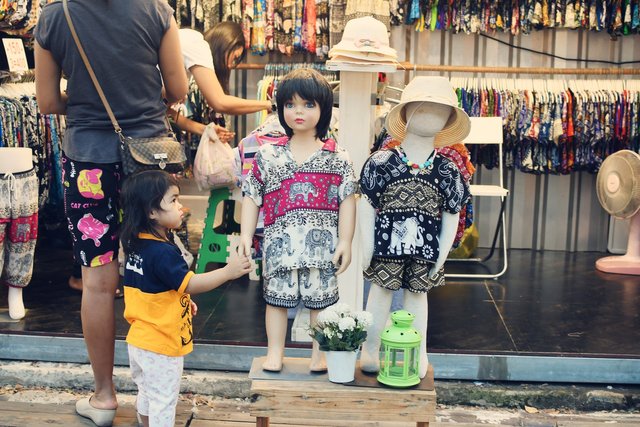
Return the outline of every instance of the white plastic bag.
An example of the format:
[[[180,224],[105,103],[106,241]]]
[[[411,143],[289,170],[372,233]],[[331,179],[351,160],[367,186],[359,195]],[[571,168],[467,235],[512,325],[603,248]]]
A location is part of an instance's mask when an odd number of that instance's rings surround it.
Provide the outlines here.
[[[236,179],[234,171],[234,164],[235,162],[233,150],[229,145],[220,141],[214,129],[213,124],[209,124],[205,129],[201,138],[195,157],[193,170],[196,183],[200,191],[227,187],[231,188],[235,185]]]

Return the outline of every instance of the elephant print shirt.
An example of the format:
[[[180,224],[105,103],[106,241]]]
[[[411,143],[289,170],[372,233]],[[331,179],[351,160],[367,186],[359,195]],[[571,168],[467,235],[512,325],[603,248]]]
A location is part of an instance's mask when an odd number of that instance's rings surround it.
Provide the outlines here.
[[[273,144],[264,144],[255,156],[253,167],[243,183],[243,193],[264,210],[264,277],[272,277],[278,270],[290,270],[305,267],[322,268],[333,268],[332,259],[337,241],[339,203],[356,191],[357,185],[352,165],[347,152],[332,139],[325,140],[323,147],[312,155],[299,167],[295,161],[289,147],[289,137],[283,137]]]
[[[433,164],[415,175],[401,159],[397,150],[381,150],[372,154],[364,164],[360,179],[360,190],[377,212],[374,235],[374,257],[382,257],[390,260],[411,258],[435,263],[439,254],[439,235],[441,230],[442,212],[458,213],[470,196],[469,189],[454,163],[442,156],[436,155]]]

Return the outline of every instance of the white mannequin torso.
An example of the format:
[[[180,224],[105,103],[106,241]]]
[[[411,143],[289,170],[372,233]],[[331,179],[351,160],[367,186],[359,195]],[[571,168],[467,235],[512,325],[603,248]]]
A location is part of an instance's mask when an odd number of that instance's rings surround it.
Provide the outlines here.
[[[25,172],[33,168],[32,150],[30,148],[22,147],[4,147],[0,149],[0,174]]]

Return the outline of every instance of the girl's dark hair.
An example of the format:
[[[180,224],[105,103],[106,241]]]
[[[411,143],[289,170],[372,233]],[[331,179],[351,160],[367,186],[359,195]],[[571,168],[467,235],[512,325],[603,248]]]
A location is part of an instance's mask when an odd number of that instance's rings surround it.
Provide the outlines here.
[[[120,231],[120,239],[126,254],[135,248],[138,241],[138,234],[142,232],[151,234],[162,239],[167,237],[159,234],[156,228],[156,222],[148,217],[153,210],[161,210],[161,202],[168,190],[173,186],[179,187],[175,177],[161,170],[150,170],[137,173],[127,178],[123,185],[120,197],[120,203],[123,210],[123,220]]]
[[[228,59],[231,54],[239,48],[243,48],[243,52],[236,62],[241,62],[244,58],[246,53],[245,46],[245,38],[240,24],[228,21],[218,23],[204,34],[204,39],[209,45],[212,53],[215,71],[217,77],[225,94],[229,94],[229,85],[230,69],[228,66]]]
[[[320,108],[320,118],[316,126],[316,137],[320,139],[325,139],[328,131],[332,115],[333,101],[333,93],[330,85],[324,76],[315,70],[306,68],[302,68],[291,71],[278,83],[276,94],[276,100],[279,119],[281,124],[284,128],[287,135],[292,138],[293,131],[286,123],[284,116],[284,107],[286,103],[292,100],[295,94],[306,101],[311,101],[317,103]]]

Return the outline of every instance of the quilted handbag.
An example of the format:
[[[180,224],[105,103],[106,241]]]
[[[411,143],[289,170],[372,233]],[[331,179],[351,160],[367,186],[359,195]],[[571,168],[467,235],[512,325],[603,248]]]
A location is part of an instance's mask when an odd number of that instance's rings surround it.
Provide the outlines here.
[[[182,144],[176,140],[173,134],[166,136],[139,138],[124,137],[121,141],[121,152],[123,171],[125,175],[129,175],[139,171],[153,169],[161,169],[171,173],[178,173],[183,171],[186,163],[186,157],[184,148]]]
[[[151,169],[163,169],[170,173],[177,173],[183,171],[186,163],[186,156],[184,148],[181,143],[176,140],[167,120],[168,130],[167,135],[148,137],[125,137],[116,119],[83,48],[71,19],[67,0],[63,0],[63,7],[66,19],[72,35],[83,61],[111,121],[115,131],[119,135],[123,170],[125,176],[139,171]]]

